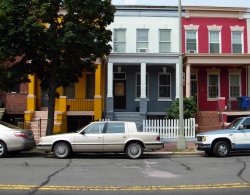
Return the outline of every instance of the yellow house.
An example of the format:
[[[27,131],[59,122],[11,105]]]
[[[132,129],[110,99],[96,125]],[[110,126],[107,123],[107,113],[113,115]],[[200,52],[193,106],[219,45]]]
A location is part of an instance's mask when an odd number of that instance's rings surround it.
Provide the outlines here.
[[[72,129],[69,129],[68,120],[69,117],[74,118],[80,117],[84,119],[84,117],[91,120],[98,120],[102,118],[102,114],[104,110],[105,96],[105,81],[106,77],[105,75],[106,65],[102,59],[98,58],[95,63],[96,67],[95,73],[83,72],[82,76],[79,80],[79,82],[70,86],[66,88],[58,88],[57,91],[59,93],[59,97],[60,98],[56,99],[55,111],[54,134],[72,131]],[[30,75],[29,78],[31,82],[29,84],[29,92],[27,98],[27,111],[25,111],[25,123],[28,128],[33,130],[35,138],[37,139],[42,136],[45,135],[47,122],[47,103],[48,97],[46,92],[42,91],[40,85],[40,81],[34,75]],[[79,120],[75,122],[79,122]]]

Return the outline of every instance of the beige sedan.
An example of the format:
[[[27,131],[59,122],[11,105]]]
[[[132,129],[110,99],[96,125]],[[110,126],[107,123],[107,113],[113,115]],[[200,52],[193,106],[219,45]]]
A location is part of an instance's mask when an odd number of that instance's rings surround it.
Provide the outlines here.
[[[8,152],[9,153],[32,150],[35,146],[36,145],[35,142],[33,134],[34,133],[30,130],[25,130],[11,124],[0,121],[0,158],[5,156]]]
[[[157,150],[163,147],[163,143],[160,140],[159,134],[155,133],[143,132],[138,131],[134,122],[110,121],[104,122],[94,122],[75,133],[71,133],[54,135],[50,136],[42,137],[37,145],[37,148],[46,152],[53,152],[57,158],[65,158],[69,157],[72,153],[76,153],[80,152],[84,153],[95,152],[99,152],[126,153],[129,158],[134,159],[140,158],[143,154],[143,151],[148,150],[150,151]]]

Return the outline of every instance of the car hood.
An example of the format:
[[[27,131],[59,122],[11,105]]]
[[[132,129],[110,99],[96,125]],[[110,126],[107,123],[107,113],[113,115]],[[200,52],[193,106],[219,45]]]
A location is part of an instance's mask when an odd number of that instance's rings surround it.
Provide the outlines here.
[[[217,134],[224,134],[233,133],[237,130],[229,129],[219,129],[221,130],[216,130],[200,133],[196,135],[199,136],[210,135]]]

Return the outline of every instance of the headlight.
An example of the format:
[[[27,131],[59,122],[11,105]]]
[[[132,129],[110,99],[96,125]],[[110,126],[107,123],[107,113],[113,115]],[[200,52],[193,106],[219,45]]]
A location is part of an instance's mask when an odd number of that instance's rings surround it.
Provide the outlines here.
[[[205,142],[206,141],[206,137],[204,136],[198,136],[197,139],[197,141],[201,142]]]
[[[206,136],[202,136],[202,141],[205,142],[206,140]]]

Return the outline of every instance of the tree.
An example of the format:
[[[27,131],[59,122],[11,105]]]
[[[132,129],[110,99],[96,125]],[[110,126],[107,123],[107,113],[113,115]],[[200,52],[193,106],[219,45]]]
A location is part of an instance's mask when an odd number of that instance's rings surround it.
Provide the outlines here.
[[[190,98],[185,97],[183,100],[183,106],[184,112],[183,110],[184,119],[191,118],[193,118],[194,117],[196,112],[197,112],[197,107],[196,102],[194,97],[188,97]],[[179,117],[179,99],[177,98],[171,105],[169,109],[168,110],[167,114],[167,118],[172,119],[178,119]]]
[[[108,43],[111,41],[112,33],[105,28],[113,21],[115,9],[110,0],[17,0],[0,0],[0,36],[2,40],[0,40],[0,53],[7,59],[13,61],[17,55],[21,58],[14,66],[22,68],[22,75],[34,74],[40,79],[42,89],[48,91],[49,100],[48,103],[48,123],[46,132],[47,136],[53,133],[56,90],[59,87],[64,87],[77,82],[84,69],[95,70],[94,62],[96,58],[110,53],[111,47]]]

